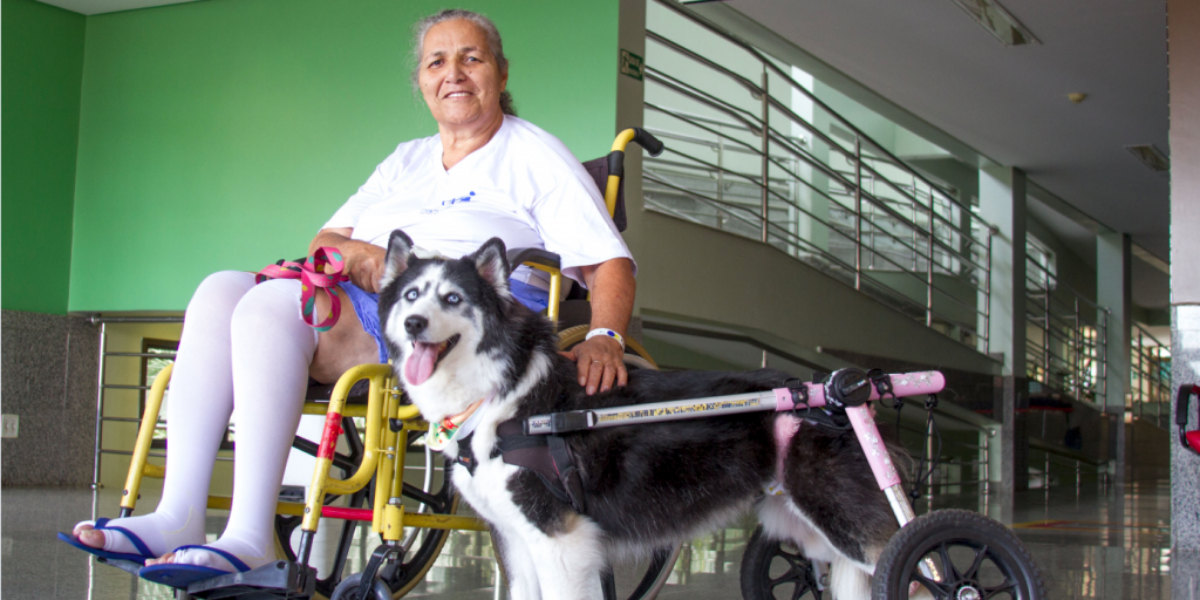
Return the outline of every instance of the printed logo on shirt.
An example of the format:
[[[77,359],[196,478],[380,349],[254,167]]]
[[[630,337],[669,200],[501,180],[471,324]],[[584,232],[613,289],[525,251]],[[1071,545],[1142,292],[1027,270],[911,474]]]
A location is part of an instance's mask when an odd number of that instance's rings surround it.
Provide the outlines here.
[[[456,204],[465,203],[469,203],[476,192],[470,191],[469,195],[442,201],[439,207],[435,208],[423,209],[419,212],[422,214],[436,214],[445,208]]]

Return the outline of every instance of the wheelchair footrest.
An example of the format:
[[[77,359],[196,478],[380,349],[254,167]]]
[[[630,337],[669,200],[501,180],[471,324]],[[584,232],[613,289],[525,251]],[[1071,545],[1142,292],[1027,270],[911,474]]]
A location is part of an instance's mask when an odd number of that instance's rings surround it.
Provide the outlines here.
[[[280,560],[246,572],[219,576],[194,583],[188,588],[188,595],[209,600],[232,598],[240,600],[274,600],[283,599],[306,600],[312,598],[315,592],[316,571],[312,568],[284,560]]]
[[[140,570],[143,566],[142,564],[134,561],[108,558],[97,558],[98,561],[128,572],[134,575],[138,575]]]

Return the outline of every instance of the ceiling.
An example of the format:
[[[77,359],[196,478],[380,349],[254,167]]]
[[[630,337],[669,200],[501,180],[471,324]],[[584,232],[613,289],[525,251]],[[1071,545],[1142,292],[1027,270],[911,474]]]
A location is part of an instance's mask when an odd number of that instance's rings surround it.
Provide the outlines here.
[[[1152,144],[1168,152],[1168,86],[1165,3],[1121,0],[999,0],[1042,44],[1006,48],[950,0],[729,0],[691,6],[719,22],[736,11],[770,30],[922,124],[935,142],[952,149],[958,142],[999,163],[1024,169],[1034,183],[1079,210],[1065,217],[1032,202],[1031,213],[1054,230],[1086,260],[1095,259],[1092,232],[1098,227],[1129,233],[1135,244],[1162,261],[1134,261],[1134,301],[1144,306],[1166,306],[1168,293],[1164,262],[1169,256],[1169,178],[1146,168],[1124,148],[1132,144]],[[94,14],[186,2],[195,0],[41,0],[76,12]],[[1088,94],[1082,104],[1071,103],[1068,93]],[[917,131],[921,129],[891,114],[894,120]]]
[[[1124,146],[1149,143],[1168,153],[1168,84],[1165,3],[1118,0],[999,0],[1042,44],[1006,48],[951,0],[732,0],[691,6],[716,21],[729,21],[730,7],[760,24],[768,24],[771,31],[931,126],[1001,164],[1025,169],[1030,179],[1108,229],[1130,233],[1135,243],[1164,261],[1169,257],[1169,177],[1147,169]],[[1076,92],[1088,94],[1083,103],[1073,104],[1066,96]],[[1166,288],[1153,294],[1165,299]],[[1068,237],[1080,234],[1063,230]]]
[[[41,0],[39,1],[85,15],[98,14],[174,4],[196,1],[197,0]]]

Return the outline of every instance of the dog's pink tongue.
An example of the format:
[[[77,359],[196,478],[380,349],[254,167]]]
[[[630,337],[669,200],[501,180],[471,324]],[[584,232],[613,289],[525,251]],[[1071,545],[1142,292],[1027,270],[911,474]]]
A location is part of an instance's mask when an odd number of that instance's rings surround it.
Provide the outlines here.
[[[414,346],[405,363],[405,377],[411,385],[420,385],[430,377],[434,369],[437,357],[437,344],[414,342]]]

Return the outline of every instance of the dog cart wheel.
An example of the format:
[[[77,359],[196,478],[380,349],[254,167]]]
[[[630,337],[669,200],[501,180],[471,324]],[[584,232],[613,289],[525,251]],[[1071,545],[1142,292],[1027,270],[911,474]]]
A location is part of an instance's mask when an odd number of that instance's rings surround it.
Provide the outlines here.
[[[878,600],[906,600],[913,583],[920,583],[938,600],[954,600],[1002,598],[1016,600],[1043,600],[1046,596],[1043,578],[1027,549],[1007,527],[987,517],[966,510],[939,510],[921,516],[908,523],[889,541],[876,565],[873,581],[873,599]],[[930,578],[925,573],[926,559],[930,560],[940,573],[940,577]]]
[[[822,590],[826,586],[818,581],[820,577],[813,564],[801,551],[778,541],[769,539],[764,535],[763,528],[759,526],[748,541],[741,563],[741,583],[742,597],[746,600],[772,600],[778,597],[793,600],[821,600],[825,597]]]

